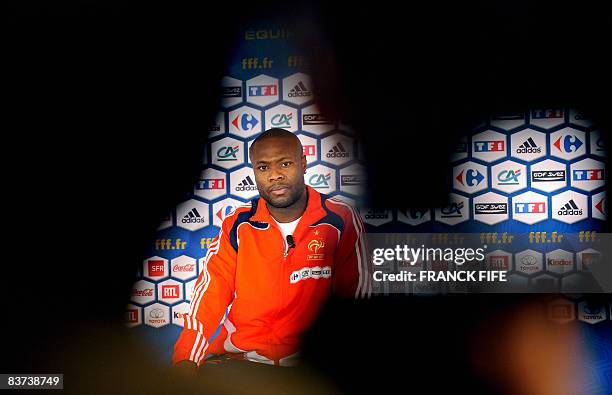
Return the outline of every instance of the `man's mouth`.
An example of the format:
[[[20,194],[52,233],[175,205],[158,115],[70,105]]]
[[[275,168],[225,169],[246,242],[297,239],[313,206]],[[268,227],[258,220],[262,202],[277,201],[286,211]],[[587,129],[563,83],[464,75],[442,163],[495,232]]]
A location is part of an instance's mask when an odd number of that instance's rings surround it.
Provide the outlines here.
[[[289,190],[290,189],[286,186],[278,185],[279,186],[274,186],[269,189],[269,192],[272,194],[277,196],[282,195],[288,192]]]

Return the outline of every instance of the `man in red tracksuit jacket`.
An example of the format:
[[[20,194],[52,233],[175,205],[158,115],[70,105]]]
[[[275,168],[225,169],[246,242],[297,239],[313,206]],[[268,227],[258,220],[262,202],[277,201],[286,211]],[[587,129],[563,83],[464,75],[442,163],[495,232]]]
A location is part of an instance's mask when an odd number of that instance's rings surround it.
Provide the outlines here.
[[[250,156],[260,197],[238,208],[222,222],[221,231],[210,246],[203,263],[203,268],[196,282],[189,312],[184,315],[184,328],[174,347],[173,364],[200,366],[208,354],[235,353],[247,360],[285,366],[290,366],[296,362],[302,335],[314,321],[321,306],[331,293],[345,297],[358,298],[369,297],[371,290],[369,263],[366,258],[364,226],[356,210],[344,202],[327,197],[304,183],[306,161],[299,139],[290,132],[280,129],[270,129],[259,136],[250,147]],[[220,332],[213,342],[208,341],[221,324]]]

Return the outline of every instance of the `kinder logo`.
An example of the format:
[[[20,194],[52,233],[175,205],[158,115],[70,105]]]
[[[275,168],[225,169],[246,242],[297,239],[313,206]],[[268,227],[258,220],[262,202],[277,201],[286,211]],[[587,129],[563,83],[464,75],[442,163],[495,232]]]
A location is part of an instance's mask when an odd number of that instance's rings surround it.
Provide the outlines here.
[[[197,184],[196,185],[196,189],[199,190],[216,190],[225,189],[225,179],[223,178],[212,178],[210,179],[205,179],[199,180]]]
[[[541,147],[538,146],[530,136],[529,138],[522,143],[516,150],[515,152],[518,154],[535,153],[541,153]]]
[[[276,85],[255,85],[253,86],[249,86],[248,88],[250,97],[273,96],[279,95],[278,94],[278,86]]]
[[[456,176],[457,181],[462,185],[470,187],[478,186],[484,179],[484,175],[477,170],[469,169],[467,171],[463,170]]]
[[[478,203],[474,205],[475,209],[475,214],[507,214],[508,210],[507,209],[507,203]]]
[[[203,223],[205,222],[205,218],[200,214],[198,210],[194,207],[186,214],[184,216],[181,220],[182,224],[195,223]]]
[[[489,259],[489,265],[491,269],[504,270],[508,270],[509,268],[509,257],[505,255],[500,255],[502,256],[490,256]]]
[[[162,298],[170,299],[174,299],[179,298],[179,285],[162,285]]]
[[[553,171],[531,171],[532,177],[532,182],[548,182],[565,181],[566,178],[566,174],[565,170],[557,170]]]
[[[303,155],[308,156],[315,156],[316,154],[316,146],[314,145],[303,145]]]
[[[312,92],[308,89],[302,81],[299,81],[290,91],[287,96],[290,98],[297,97],[308,97],[312,96]]]
[[[514,170],[503,170],[498,174],[497,179],[500,185],[518,185],[519,183],[518,177],[521,175],[521,169],[518,169]]]
[[[302,118],[303,125],[317,125],[330,124],[333,122],[328,118],[326,117],[322,114],[303,114]]]
[[[547,259],[547,265],[550,267],[566,267],[574,265],[572,264],[574,263],[570,260],[562,259],[556,259],[551,258]]]
[[[342,142],[338,142],[337,144],[332,147],[332,149],[330,149],[326,155],[327,158],[348,158],[350,155],[343,145]]]
[[[236,129],[244,131],[248,131],[254,129],[259,122],[257,118],[251,114],[246,113],[236,116],[232,121],[232,123]]]
[[[237,154],[239,151],[239,146],[227,146],[223,147],[220,147],[217,151],[217,159],[220,161],[236,161],[237,159]]]
[[[327,279],[331,277],[332,272],[331,267],[327,266],[323,267],[318,267],[305,267],[299,270],[292,272],[290,276],[290,284],[294,284],[300,281],[310,279],[316,280],[321,279]]]
[[[560,108],[553,108],[551,109],[540,109],[531,111],[531,119],[564,119],[564,110]]]
[[[258,189],[257,187],[250,176],[246,176],[235,188],[235,191],[257,191]]]
[[[494,140],[490,141],[474,141],[474,152],[503,152],[505,149],[505,140]]]
[[[279,127],[291,127],[291,122],[293,117],[293,113],[288,113],[286,114],[278,114],[274,115],[271,119],[271,122],[272,126]]]
[[[231,98],[236,97],[241,98],[242,96],[242,87],[238,86],[234,86],[232,87],[223,87],[222,90],[222,97],[225,98]]]
[[[353,186],[360,185],[363,183],[363,179],[361,175],[342,175],[341,178],[341,185],[344,186]]]
[[[365,215],[365,219],[388,219],[389,217],[389,212],[385,210],[370,209]]]
[[[464,203],[463,202],[460,202],[456,203],[452,203],[448,206],[441,209],[441,218],[454,218],[461,217],[463,216],[462,211],[464,207]]]
[[[164,273],[165,265],[163,260],[148,260],[147,263],[147,267],[148,275],[149,277],[153,277],[164,276]]]
[[[558,215],[561,216],[570,216],[581,215],[583,214],[583,210],[579,208],[573,199],[570,199],[563,207],[558,210]]]
[[[604,169],[587,169],[583,170],[572,170],[572,177],[574,181],[598,181],[605,180]]]
[[[514,211],[516,214],[537,213],[546,213],[546,202],[520,202],[514,204]]]
[[[571,135],[565,135],[567,136],[562,136],[557,139],[552,145],[559,151],[565,153],[570,153],[575,152],[584,144],[577,136]]]
[[[326,173],[328,174],[313,174],[309,179],[309,183],[313,188],[324,189],[330,188],[329,183],[329,182],[331,178],[331,173]]]
[[[124,316],[124,321],[127,323],[138,323],[138,309],[127,309]]]

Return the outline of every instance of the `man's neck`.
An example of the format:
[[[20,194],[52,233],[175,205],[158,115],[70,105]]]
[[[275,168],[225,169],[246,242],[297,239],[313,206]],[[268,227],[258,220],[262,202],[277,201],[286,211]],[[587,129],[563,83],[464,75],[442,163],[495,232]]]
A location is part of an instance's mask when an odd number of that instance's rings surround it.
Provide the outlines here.
[[[308,190],[306,189],[300,198],[295,203],[288,207],[282,208],[277,208],[270,205],[267,205],[268,210],[274,219],[278,222],[283,223],[287,223],[292,222],[296,220],[301,217],[305,210],[307,205],[308,199]]]

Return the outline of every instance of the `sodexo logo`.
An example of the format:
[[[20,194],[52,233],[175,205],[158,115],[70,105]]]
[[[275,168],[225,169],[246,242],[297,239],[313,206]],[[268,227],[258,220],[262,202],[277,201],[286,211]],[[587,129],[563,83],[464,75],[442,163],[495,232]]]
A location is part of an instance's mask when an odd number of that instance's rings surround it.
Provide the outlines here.
[[[548,159],[532,165],[530,170],[531,184],[531,188],[540,190],[546,192],[552,192],[558,190],[567,186],[567,176],[566,165],[562,163]]]
[[[605,185],[605,172],[604,163],[593,159],[585,159],[578,162],[572,163],[570,167],[571,177],[571,185],[572,187],[586,191],[592,191]]]
[[[335,134],[324,138],[321,142],[322,160],[333,165],[342,165],[352,160],[354,157],[353,139],[349,137],[339,134]]]
[[[226,169],[231,169],[244,163],[244,143],[233,138],[227,137],[211,143],[212,162],[213,164]]]
[[[281,128],[295,133],[298,129],[298,110],[294,108],[284,105],[279,105],[265,111],[266,129],[275,128]]]
[[[568,127],[550,134],[551,150],[551,155],[566,160],[572,160],[586,154],[585,133],[575,129]]]
[[[313,94],[311,80],[308,75],[301,73],[296,73],[282,80],[283,92],[283,100],[297,105],[301,105],[313,99]]]
[[[567,191],[552,197],[552,218],[565,223],[572,224],[587,218],[588,214],[588,200],[587,196],[577,192],[571,191]]]
[[[234,110],[229,113],[229,122],[230,120],[229,132],[240,137],[247,138],[262,132],[261,112],[252,108],[245,106],[239,108]]]
[[[243,98],[242,85],[242,81],[229,77],[225,76],[222,80],[221,84],[222,92],[222,105],[225,107],[230,107],[238,104],[242,102]]]
[[[539,222],[548,219],[548,198],[545,196],[531,191],[512,197],[512,207],[513,211],[512,218],[517,221],[531,225]]]
[[[328,194],[336,191],[336,174],[335,170],[326,166],[321,165],[317,165],[307,169],[305,176],[304,176],[306,184],[316,189],[322,193]]]
[[[255,178],[252,169],[248,167],[245,167],[236,171],[235,171],[230,174],[230,192],[234,195],[246,200],[249,200],[255,197],[259,194],[257,186],[255,182]]]
[[[601,220],[606,220],[607,215],[606,202],[606,191],[598,193],[592,196],[591,201],[591,209],[592,217]]]
[[[508,202],[508,198],[504,196],[491,192],[486,193],[478,196],[473,199],[474,215],[474,220],[490,225],[493,225],[508,219],[509,215]]]
[[[218,170],[210,168],[207,168],[201,172],[200,178],[196,183],[194,190],[194,194],[204,199],[211,200],[218,198],[226,194],[226,174]]]
[[[237,207],[244,204],[237,200],[230,198],[226,198],[222,200],[213,204],[213,225],[216,226],[221,227],[223,221],[234,212]]]
[[[506,138],[504,134],[490,130],[476,134],[472,138],[472,155],[473,157],[490,163],[505,157],[507,153]]]
[[[273,103],[279,99],[279,87],[278,80],[266,75],[261,75],[247,81],[246,85],[247,93],[247,102],[260,106],[266,106]]]
[[[551,128],[563,124],[565,120],[565,110],[562,108],[542,108],[540,109],[532,109],[530,112],[530,124],[538,126],[544,128]]]
[[[205,227],[209,225],[209,205],[194,199],[190,199],[182,203],[177,206],[177,226],[189,230],[194,231]]]
[[[527,172],[526,166],[512,161],[505,161],[496,165],[491,168],[492,188],[508,193],[512,193],[526,188],[527,184],[526,180],[527,178],[526,174]]]
[[[317,135],[321,135],[330,131],[335,128],[335,121],[324,114],[323,114],[315,104],[309,106],[302,109],[302,130]]]
[[[487,188],[487,168],[483,165],[478,164],[474,162],[468,162],[458,165],[453,168],[453,187],[458,190],[467,193],[475,193]]]
[[[590,132],[590,153],[593,155],[604,157],[606,156],[606,149],[604,141],[599,130],[595,130]]]
[[[511,142],[511,156],[529,162],[543,157],[547,155],[546,144],[546,135],[543,133],[535,131],[531,129],[525,129],[525,130],[515,133],[510,136]]]
[[[430,209],[426,208],[410,208],[412,209],[398,210],[397,213],[397,220],[410,225],[415,226],[431,221],[431,214]]]
[[[469,199],[463,196],[457,194],[451,193],[449,197],[450,202],[447,206],[435,209],[435,220],[448,225],[455,225],[468,220],[469,218]]]

